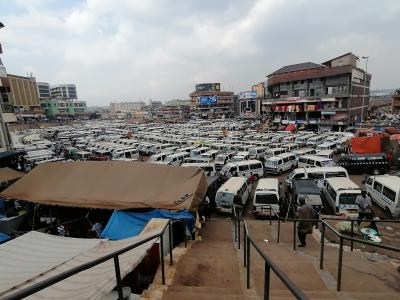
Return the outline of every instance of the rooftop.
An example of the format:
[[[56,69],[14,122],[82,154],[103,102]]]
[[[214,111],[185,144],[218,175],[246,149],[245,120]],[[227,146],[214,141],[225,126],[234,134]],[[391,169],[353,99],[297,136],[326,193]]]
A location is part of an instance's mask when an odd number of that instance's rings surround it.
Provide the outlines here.
[[[306,63],[302,63],[285,66],[272,73],[267,76],[268,77],[281,74],[287,73],[304,70],[320,68],[326,68],[323,65],[310,62],[304,62]]]

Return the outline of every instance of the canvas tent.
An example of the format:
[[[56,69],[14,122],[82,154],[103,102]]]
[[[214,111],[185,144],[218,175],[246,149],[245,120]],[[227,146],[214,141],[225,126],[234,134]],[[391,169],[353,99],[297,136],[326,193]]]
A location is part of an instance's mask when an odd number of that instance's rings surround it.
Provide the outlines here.
[[[0,183],[8,183],[8,182],[16,180],[22,177],[25,174],[22,172],[16,171],[10,168],[6,167],[4,168],[0,168]]]
[[[166,223],[156,229],[136,237],[118,241],[113,241],[90,239],[75,239],[50,235],[33,231],[19,237],[0,246],[0,291],[0,297],[30,286],[68,270],[124,248],[134,243],[161,232]],[[101,299],[116,286],[116,280],[114,264],[112,259],[67,278],[28,297],[25,299],[78,299]],[[140,263],[157,240],[154,239],[119,256],[121,275],[122,279]]]
[[[197,168],[183,167],[145,163],[135,163],[123,161],[78,161],[76,162],[63,162],[45,163],[38,166],[0,194],[3,198],[22,200],[43,204],[76,207],[111,209],[156,208],[174,210],[180,210],[184,209],[197,210],[207,190],[207,183],[203,171]]]

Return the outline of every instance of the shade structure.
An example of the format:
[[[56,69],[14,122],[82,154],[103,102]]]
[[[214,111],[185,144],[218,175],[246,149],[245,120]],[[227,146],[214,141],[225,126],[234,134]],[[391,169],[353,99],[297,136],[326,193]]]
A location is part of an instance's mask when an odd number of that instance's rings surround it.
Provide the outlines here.
[[[29,201],[42,204],[92,208],[115,209],[148,208],[157,208],[173,210],[180,210],[184,209],[197,210],[207,190],[207,183],[203,171],[198,168],[182,167],[145,163],[134,163],[126,161],[82,161],[78,162],[61,162],[45,163],[38,166],[0,194],[3,198]]]
[[[0,182],[9,182],[17,179],[22,177],[25,173],[13,170],[13,169],[6,167],[4,168],[0,168]]]
[[[289,124],[285,129],[285,131],[287,131],[291,132],[295,130],[296,129],[296,125],[294,124]]]
[[[12,270],[12,276],[4,271],[0,272],[0,296],[6,295],[40,282],[51,277],[119,250],[161,232],[160,228],[139,236],[119,241],[76,239],[61,237],[35,232],[19,237],[0,246],[0,269],[5,270]],[[84,271],[78,273],[40,291],[25,299],[69,299],[101,299],[116,286],[116,279],[113,259],[112,259]],[[137,266],[147,254],[149,250],[158,240],[154,239],[119,256],[121,277],[123,278]]]

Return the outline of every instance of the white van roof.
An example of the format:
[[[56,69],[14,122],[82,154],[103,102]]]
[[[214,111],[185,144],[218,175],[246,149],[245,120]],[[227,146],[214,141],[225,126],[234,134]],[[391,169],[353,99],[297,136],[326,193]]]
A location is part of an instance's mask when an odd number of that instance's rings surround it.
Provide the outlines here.
[[[279,182],[278,178],[262,178],[258,181],[255,192],[260,191],[272,191],[279,192]]]
[[[297,168],[292,172],[297,173],[313,173],[330,172],[339,172],[344,171],[347,175],[347,171],[345,168],[336,166],[334,167],[322,167],[304,168]]]
[[[236,194],[239,189],[244,185],[247,180],[247,178],[243,177],[231,177],[219,188],[218,192],[230,192]]]
[[[330,161],[333,159],[329,158],[323,157],[316,155],[301,155],[300,158],[313,159],[313,160],[322,161]]]
[[[336,191],[341,190],[357,190],[361,191],[360,187],[347,177],[336,177],[332,178],[327,178],[326,180],[329,185]]]
[[[242,160],[244,161],[231,162],[225,165],[230,166],[240,166],[244,165],[251,164],[261,163],[261,161],[257,160]]]
[[[395,188],[396,190],[400,188],[400,177],[391,175],[383,175],[379,176],[370,176],[373,178],[378,182],[386,186]]]
[[[205,162],[203,163],[184,163],[180,166],[183,167],[200,167],[198,168],[205,167],[210,167],[210,166],[212,167],[216,164],[212,163],[209,163]]]

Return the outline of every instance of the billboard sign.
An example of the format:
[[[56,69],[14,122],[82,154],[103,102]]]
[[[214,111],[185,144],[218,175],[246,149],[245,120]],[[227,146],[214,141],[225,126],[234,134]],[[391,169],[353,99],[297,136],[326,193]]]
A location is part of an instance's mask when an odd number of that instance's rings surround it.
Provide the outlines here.
[[[239,99],[256,99],[257,97],[257,91],[246,91],[244,92],[240,92],[238,96]]]
[[[217,103],[217,96],[200,96],[199,99],[199,104],[202,105],[213,105]]]
[[[196,84],[195,88],[197,92],[208,91],[220,91],[220,83],[205,83],[203,84]]]

